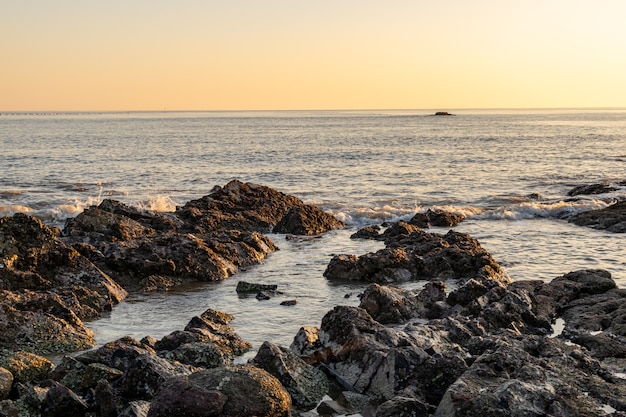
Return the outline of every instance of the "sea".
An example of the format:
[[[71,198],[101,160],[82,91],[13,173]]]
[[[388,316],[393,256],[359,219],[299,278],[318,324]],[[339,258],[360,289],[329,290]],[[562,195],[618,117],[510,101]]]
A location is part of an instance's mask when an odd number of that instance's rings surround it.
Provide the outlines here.
[[[133,295],[102,317],[86,324],[94,331],[99,345],[126,335],[141,338],[148,335],[158,338],[184,327],[191,318],[210,308],[234,314],[234,330],[255,347],[245,360],[266,340],[288,347],[301,326],[319,326],[324,315],[336,305],[357,305],[365,284],[329,282],[322,274],[333,255],[342,253],[359,255],[383,248],[380,242],[350,239],[350,235],[363,226],[410,219],[415,213],[436,207],[468,216],[454,229],[477,238],[514,280],[549,280],[578,269],[608,269],[620,288],[626,288],[626,236],[570,224],[564,218],[580,211],[604,208],[626,196],[626,109],[540,110],[456,110],[453,116],[434,116],[435,110],[175,112],[36,113],[0,113],[0,217],[22,212],[41,218],[46,224],[62,228],[66,220],[105,199],[114,199],[136,207],[160,211],[174,211],[176,207],[210,193],[213,188],[234,179],[265,185],[315,204],[345,222],[345,228],[317,236],[288,239],[283,235],[268,235],[280,247],[263,262],[220,282],[197,283],[162,293]],[[235,290],[238,280],[278,285],[281,294],[267,300],[238,296]],[[615,185],[615,192],[571,197],[566,194],[575,186],[598,183]],[[418,290],[425,282],[410,282],[403,287]],[[279,305],[285,300],[297,300],[294,306]],[[434,229],[434,233],[446,233],[448,229]]]

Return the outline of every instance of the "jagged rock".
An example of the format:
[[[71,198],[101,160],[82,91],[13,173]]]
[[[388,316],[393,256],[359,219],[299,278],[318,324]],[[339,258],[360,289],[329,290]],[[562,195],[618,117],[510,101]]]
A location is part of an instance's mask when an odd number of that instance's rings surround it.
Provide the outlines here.
[[[155,394],[160,386],[167,380],[174,377],[189,375],[193,371],[190,367],[179,364],[174,364],[164,359],[152,354],[144,354],[136,357],[130,363],[119,383],[120,387],[120,394],[128,399],[137,400],[150,400]]]
[[[215,389],[207,389],[190,381],[188,377],[179,377],[168,380],[158,391],[151,403],[147,417],[167,417],[174,416],[197,417],[214,417],[221,416],[225,405],[228,399],[223,393]]]
[[[325,278],[340,280],[358,280],[383,284],[410,280],[425,279],[431,280],[452,279],[459,280],[460,285],[471,279],[481,282],[501,283],[505,284],[512,281],[506,273],[487,251],[483,249],[477,241],[466,234],[451,231],[444,235],[424,232],[418,229],[412,230],[405,225],[385,237],[386,248],[373,253],[368,253],[359,257],[352,255],[337,255],[332,258],[324,273]]]
[[[343,223],[331,215],[314,206],[305,205],[298,207],[292,207],[276,225],[273,230],[274,233],[279,233],[299,235],[317,235],[333,229],[343,227]]]
[[[222,187],[217,187],[208,195],[196,200],[190,201],[177,211],[177,215],[186,220],[192,221],[197,227],[205,230],[230,229],[245,231],[270,232],[273,228],[292,208],[306,206],[301,200],[294,196],[287,195],[267,187],[250,183],[244,183],[234,180]]]
[[[466,219],[464,215],[449,212],[439,209],[431,210],[433,209],[429,209],[424,213],[418,213],[413,216],[409,222],[411,224],[420,228],[443,227],[452,227]]]
[[[372,226],[367,226],[360,229],[355,233],[350,236],[351,239],[378,239],[380,236],[380,228],[377,224]]]
[[[0,350],[0,367],[4,368],[11,373],[15,381],[25,383],[33,381],[40,381],[48,378],[49,373],[54,366],[51,361],[44,357],[23,351],[13,352],[5,350]]]
[[[0,309],[4,314],[0,315],[0,345],[16,350],[22,349],[44,354],[72,351],[91,347],[94,343],[93,334],[83,325],[82,320],[94,318],[104,311],[109,310],[127,296],[126,291],[74,249],[61,241],[58,231],[44,225],[39,219],[19,213],[11,217],[0,218],[0,297]]]
[[[220,391],[227,399],[223,407],[221,417],[233,417],[246,415],[251,416],[265,416],[286,417],[290,415],[291,401],[290,396],[277,379],[264,370],[247,365],[228,367],[221,367],[199,371],[189,375],[188,379],[192,386],[201,388],[207,391]]]
[[[12,373],[8,370],[0,366],[0,401],[7,399],[11,390],[14,379]]]
[[[569,218],[568,221],[577,225],[590,227],[616,233],[626,233],[626,201],[621,201],[603,209],[586,211],[581,213],[576,214]]]
[[[329,386],[327,378],[323,372],[306,363],[291,351],[266,341],[262,345],[259,349],[256,356],[251,360],[251,364],[266,371],[278,379],[284,388],[289,392],[294,406],[299,409],[306,410],[310,410],[316,406],[328,392]]]
[[[47,392],[41,406],[42,415],[53,417],[84,417],[85,413],[89,407],[86,402],[70,389],[54,381],[50,381],[50,387],[46,386]]]
[[[365,309],[372,318],[383,324],[394,323],[402,323],[418,315],[418,303],[416,295],[412,291],[389,287],[376,284],[372,284],[365,289],[359,307]]]
[[[152,403],[146,401],[140,400],[136,400],[138,401],[133,401],[129,402],[127,406],[123,409],[117,417],[147,417]]]
[[[618,190],[614,187],[606,183],[598,183],[596,184],[580,185],[575,187],[568,191],[567,196],[587,195],[593,195],[606,193]]]

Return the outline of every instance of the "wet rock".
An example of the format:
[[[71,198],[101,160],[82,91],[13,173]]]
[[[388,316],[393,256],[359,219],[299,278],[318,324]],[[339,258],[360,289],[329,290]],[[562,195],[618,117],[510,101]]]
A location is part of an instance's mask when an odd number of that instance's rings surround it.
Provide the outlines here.
[[[267,416],[286,417],[290,415],[291,401],[289,394],[277,379],[264,370],[247,365],[229,367],[221,367],[195,372],[188,377],[191,384],[207,391],[220,391],[227,400],[223,407],[221,416],[226,417],[247,416]]]
[[[343,227],[343,223],[331,215],[314,206],[306,205],[296,207],[292,207],[276,225],[273,230],[274,233],[279,233],[299,235],[315,235],[323,233],[330,230]]]
[[[329,384],[327,378],[323,372],[306,363],[291,351],[266,341],[262,345],[259,349],[256,356],[251,360],[251,364],[266,371],[278,379],[282,385],[289,393],[291,397],[293,405],[297,408],[303,410],[309,410],[315,407],[327,393],[329,388]]]
[[[464,215],[449,212],[439,209],[429,209],[424,213],[418,213],[413,216],[409,222],[411,224],[420,228],[443,227],[452,227],[466,219]]]
[[[271,188],[251,183],[243,183],[234,179],[223,187],[217,187],[208,195],[197,200],[190,201],[177,211],[177,215],[184,219],[191,221],[198,227],[206,230],[233,229],[244,231],[255,231],[263,233],[270,232],[292,208],[301,208],[306,205],[296,197],[284,194]]]
[[[360,229],[355,233],[350,236],[351,239],[378,239],[380,236],[380,228],[377,224],[372,226],[367,226]]]
[[[606,193],[618,190],[614,187],[606,183],[595,183],[597,184],[580,185],[575,187],[568,191],[567,196],[587,195],[593,195]]]
[[[150,354],[154,355],[155,351],[149,346],[144,344],[129,336],[128,336],[109,342],[97,349],[81,353],[75,356],[76,360],[86,365],[94,363],[101,363],[113,368],[125,371],[129,369],[131,364],[134,359],[142,355]]]
[[[295,300],[289,300],[283,301],[279,304],[282,306],[293,306],[297,304],[297,300],[293,299]]]
[[[44,225],[39,219],[19,213],[14,216],[0,218],[0,288],[4,290],[0,294],[0,309],[4,314],[0,315],[0,345],[17,350],[28,350],[44,354],[85,349],[94,345],[93,334],[83,325],[82,320],[97,317],[101,312],[109,310],[127,296],[126,291],[74,249],[61,241],[58,231]]]
[[[278,286],[273,284],[269,284],[249,283],[245,281],[239,281],[236,288],[236,292],[241,294],[252,293],[258,293],[262,291],[277,291]]]
[[[0,401],[7,399],[11,390],[14,379],[12,373],[8,370],[0,366]]]
[[[309,363],[308,356],[311,355],[315,355],[316,351],[320,350],[322,346],[319,340],[319,328],[312,326],[302,326],[295,336],[293,341],[290,346],[290,350]]]
[[[325,278],[337,280],[357,280],[382,284],[422,279],[432,280],[453,279],[459,280],[461,285],[468,280],[473,279],[479,282],[487,282],[508,284],[511,280],[506,273],[487,251],[483,249],[477,241],[466,234],[451,231],[444,235],[429,233],[416,229],[411,229],[405,224],[389,234],[385,233],[385,248],[373,253],[369,253],[358,257],[353,255],[337,255],[332,258],[324,273]]]
[[[569,218],[568,221],[577,225],[590,227],[616,233],[626,233],[626,201],[621,201],[603,209],[593,210],[579,213]]]
[[[228,399],[220,390],[208,389],[193,383],[186,377],[179,377],[168,380],[159,390],[150,404],[149,411],[146,417],[166,417],[175,416],[198,417],[214,417],[221,416],[225,405]]]

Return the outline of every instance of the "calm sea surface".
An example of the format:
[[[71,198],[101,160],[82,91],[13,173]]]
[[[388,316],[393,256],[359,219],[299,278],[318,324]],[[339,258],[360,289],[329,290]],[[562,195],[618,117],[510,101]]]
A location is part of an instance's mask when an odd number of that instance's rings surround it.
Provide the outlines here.
[[[626,186],[608,194],[567,198],[567,191],[577,185],[601,182],[615,183],[626,180],[626,111],[465,111],[453,117],[434,117],[425,111],[255,112],[0,114],[0,217],[22,211],[42,218],[46,223],[62,227],[65,220],[108,197],[136,206],[166,211],[209,193],[213,187],[235,179],[263,184],[320,206],[348,223],[345,230],[334,231],[320,237],[289,240],[280,235],[270,236],[281,248],[262,264],[222,282],[192,286],[165,294],[135,296],[115,308],[111,314],[90,324],[100,344],[127,334],[140,338],[149,334],[158,338],[182,327],[193,317],[209,307],[235,314],[234,328],[257,347],[266,339],[288,346],[301,325],[319,326],[321,317],[336,304],[357,305],[362,286],[335,285],[321,276],[333,253],[361,254],[382,247],[380,243],[350,240],[348,236],[361,226],[412,217],[413,213],[437,206],[470,216],[456,228],[477,238],[507,270],[514,279],[550,279],[576,269],[603,268],[610,271],[620,287],[626,288],[626,236],[574,226],[559,219],[565,214],[606,206],[616,199],[626,199]],[[278,284],[285,295],[268,301],[237,297],[234,289],[238,280]],[[279,306],[280,301],[297,298],[298,304],[292,307]],[[424,283],[410,283],[410,287],[417,288]]]

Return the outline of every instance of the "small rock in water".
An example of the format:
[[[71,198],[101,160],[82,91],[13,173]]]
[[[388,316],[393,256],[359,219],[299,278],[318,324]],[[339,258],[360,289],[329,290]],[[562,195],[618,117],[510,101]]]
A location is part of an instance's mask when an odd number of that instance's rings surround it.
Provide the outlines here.
[[[280,303],[280,305],[285,306],[293,306],[297,304],[297,300],[293,299],[295,300],[287,300]]]
[[[277,285],[265,284],[250,283],[243,281],[239,281],[235,291],[238,293],[258,293],[264,291],[277,291]]]
[[[267,293],[263,292],[258,292],[256,296],[256,299],[261,300],[269,300],[271,298]]]

